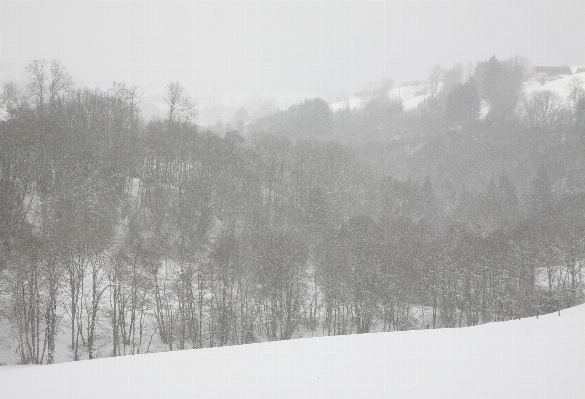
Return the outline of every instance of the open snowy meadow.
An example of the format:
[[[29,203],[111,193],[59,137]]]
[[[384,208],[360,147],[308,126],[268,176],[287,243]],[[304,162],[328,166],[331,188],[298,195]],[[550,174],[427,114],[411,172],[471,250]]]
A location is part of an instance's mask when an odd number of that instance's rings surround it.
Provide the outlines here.
[[[34,398],[60,399],[73,398],[222,398],[411,398],[480,399],[484,398],[511,399],[583,398],[585,393],[583,374],[585,370],[585,304],[556,313],[509,322],[491,323],[474,327],[451,329],[423,330],[303,339],[247,345],[131,356],[40,366],[0,367],[0,395],[1,399]]]

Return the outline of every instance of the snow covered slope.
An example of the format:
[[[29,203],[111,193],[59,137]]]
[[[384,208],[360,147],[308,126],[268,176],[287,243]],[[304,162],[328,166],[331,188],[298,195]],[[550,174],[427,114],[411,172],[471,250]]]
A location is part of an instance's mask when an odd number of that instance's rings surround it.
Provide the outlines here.
[[[393,89],[388,92],[388,97],[401,100],[405,111],[414,109],[427,98],[430,96],[428,93],[430,89],[427,85],[416,85],[412,86],[407,86]],[[329,104],[331,110],[334,112],[345,109],[354,109],[359,108],[365,105],[368,99],[356,98],[337,102]]]
[[[528,96],[540,91],[547,90],[553,91],[564,99],[568,96],[567,84],[572,77],[576,77],[582,79],[584,83],[582,86],[585,91],[585,71],[571,75],[562,75],[559,79],[542,84],[538,82],[532,82],[524,83],[524,93]],[[410,86],[394,89],[388,93],[391,98],[401,98],[405,111],[415,109],[426,99],[431,95],[427,94],[430,89],[423,84],[418,86]],[[335,112],[344,109],[353,109],[358,108],[364,105],[364,101],[358,97],[351,99],[330,104],[331,110]],[[482,119],[486,116],[489,111],[489,105],[482,99],[481,112]],[[577,70],[577,67],[572,67],[573,71]]]
[[[488,324],[470,328],[427,330],[317,338],[198,350],[132,356],[41,366],[0,367],[0,398],[101,398],[222,398],[320,398],[412,398],[479,399],[483,398],[514,399],[585,398],[585,305],[561,311],[561,317],[554,314],[522,320]]]
[[[402,101],[402,103],[404,111],[408,111],[414,109],[415,109],[423,102],[432,95],[428,94],[424,94],[409,99],[407,100]]]
[[[525,83],[525,93],[529,96],[536,92],[541,91],[548,90],[552,91],[556,93],[565,100],[568,94],[567,85],[570,79],[574,77],[579,78],[584,82],[581,87],[585,90],[585,72],[582,72],[571,75],[561,75],[561,78],[556,80],[546,82],[543,84],[536,82]]]
[[[364,100],[361,98],[351,98],[353,99],[338,102],[330,104],[330,109],[334,112],[336,112],[340,110],[349,109],[353,109],[358,108],[364,105]]]

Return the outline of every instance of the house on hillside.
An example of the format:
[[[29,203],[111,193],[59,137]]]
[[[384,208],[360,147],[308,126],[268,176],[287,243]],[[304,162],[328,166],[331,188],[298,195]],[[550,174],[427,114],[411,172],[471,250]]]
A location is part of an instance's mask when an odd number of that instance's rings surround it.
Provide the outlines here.
[[[540,82],[556,80],[561,78],[561,75],[572,75],[572,71],[570,67],[566,66],[560,67],[536,66],[532,68],[531,75],[532,80]]]

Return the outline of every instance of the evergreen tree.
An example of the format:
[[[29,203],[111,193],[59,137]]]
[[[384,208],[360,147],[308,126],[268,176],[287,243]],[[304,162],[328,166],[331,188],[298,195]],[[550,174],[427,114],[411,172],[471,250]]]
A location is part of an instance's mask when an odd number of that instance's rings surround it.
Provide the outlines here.
[[[514,115],[514,111],[522,93],[522,83],[524,79],[524,68],[516,56],[505,61],[499,61],[494,55],[487,61],[478,63],[476,67],[474,76],[477,82],[480,98],[486,100],[490,106],[489,117],[501,120],[506,120]]]
[[[534,217],[546,217],[551,215],[549,214],[553,211],[554,201],[554,197],[551,180],[547,168],[543,165],[541,165],[538,170],[535,178],[532,182],[530,188],[530,208],[531,212]]]
[[[462,123],[477,120],[480,113],[480,101],[476,84],[474,79],[470,78],[463,84],[458,84],[448,93],[446,104],[446,111],[447,117],[451,122]]]

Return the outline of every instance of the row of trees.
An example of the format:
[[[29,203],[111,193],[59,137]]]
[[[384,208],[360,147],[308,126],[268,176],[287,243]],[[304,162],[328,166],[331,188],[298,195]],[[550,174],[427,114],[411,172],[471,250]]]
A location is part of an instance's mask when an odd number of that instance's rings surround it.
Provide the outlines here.
[[[361,101],[361,107],[352,109],[348,106],[334,113],[322,99],[310,99],[239,128],[249,135],[268,133],[296,139],[310,138],[319,139],[334,139],[352,142],[375,141],[425,135],[437,130],[476,123],[482,114],[492,123],[508,123],[519,122],[535,130],[558,130],[560,124],[570,122],[570,114],[576,113],[578,118],[583,119],[582,110],[585,99],[583,80],[578,77],[572,78],[567,87],[568,95],[566,99],[549,90],[540,90],[530,95],[524,95],[524,83],[528,78],[528,61],[518,56],[502,61],[493,56],[489,60],[465,67],[458,63],[448,70],[437,65],[432,68],[427,82],[408,89],[421,94],[427,94],[426,100],[414,111],[404,112],[400,98],[390,97],[391,81],[386,79],[379,82],[371,82],[361,91],[356,94]]]
[[[72,359],[141,353],[165,345],[169,350],[208,347],[292,338],[304,334],[340,334],[470,325],[540,313],[575,304],[581,297],[582,238],[585,234],[583,193],[577,184],[558,186],[566,177],[547,166],[532,169],[526,193],[519,194],[513,179],[505,173],[489,180],[475,177],[475,186],[449,188],[448,180],[429,167],[421,177],[400,179],[381,172],[374,156],[371,163],[360,162],[362,148],[355,149],[332,141],[297,140],[261,132],[246,140],[236,130],[221,137],[193,125],[194,104],[180,83],[168,84],[166,120],[143,121],[139,113],[140,89],[116,83],[109,92],[73,89],[71,79],[61,64],[36,61],[28,66],[30,86],[21,91],[16,85],[5,86],[2,99],[10,117],[0,123],[0,297],[4,316],[11,324],[21,363],[54,363],[57,338],[66,333]],[[313,125],[312,118],[298,117],[306,107],[322,110],[311,114],[318,119],[327,114],[319,100],[307,101],[283,114],[306,128],[302,137],[313,126],[333,128],[338,120]],[[363,126],[378,116],[390,124],[401,109],[387,113],[372,104],[370,116],[360,116]],[[470,143],[446,140],[457,151]],[[439,159],[431,154],[427,166]],[[572,158],[575,163],[581,159],[578,151]],[[380,105],[388,101],[379,95]]]

